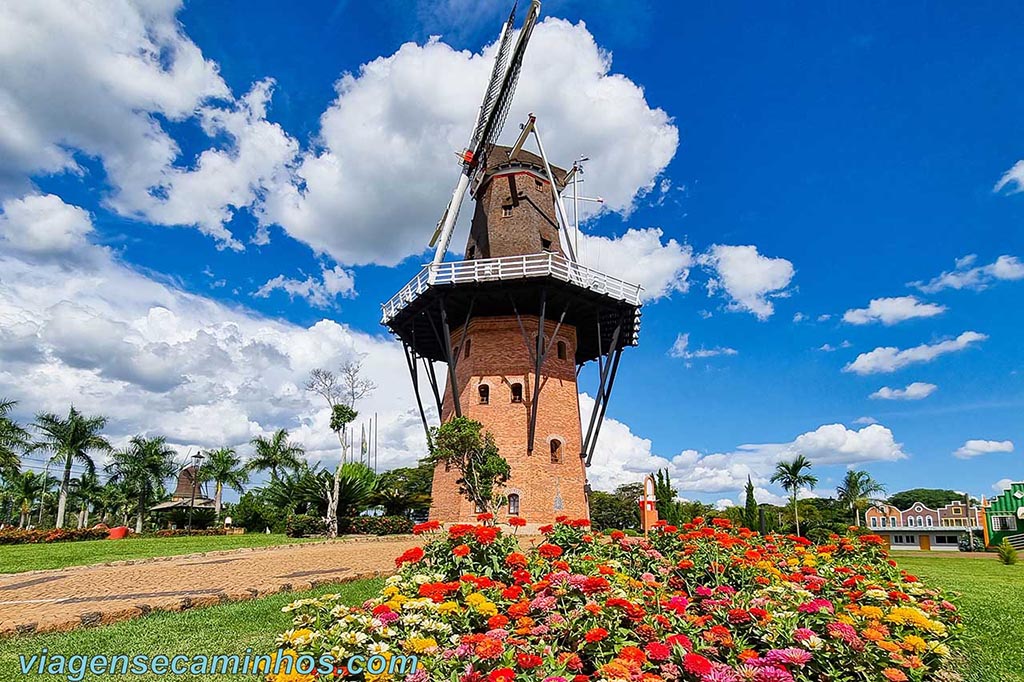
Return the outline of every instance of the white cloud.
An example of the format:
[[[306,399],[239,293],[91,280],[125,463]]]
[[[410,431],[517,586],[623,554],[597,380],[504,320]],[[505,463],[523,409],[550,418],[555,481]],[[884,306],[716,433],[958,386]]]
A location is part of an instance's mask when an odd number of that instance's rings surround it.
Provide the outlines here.
[[[817,349],[823,352],[833,352],[837,350],[837,348],[829,343],[825,343]]]
[[[51,195],[29,195],[20,199],[9,199],[0,204],[0,243],[16,251],[37,256],[65,255],[87,244],[87,237],[93,229],[89,214],[81,208],[67,205],[57,196]]]
[[[710,295],[722,289],[729,299],[729,309],[752,312],[759,320],[765,320],[773,314],[774,308],[771,298],[784,296],[794,274],[794,269],[791,262],[782,258],[771,258],[761,255],[755,246],[732,246],[715,244],[699,257],[698,262],[714,273],[707,283]]]
[[[913,296],[897,297],[871,299],[867,308],[847,310],[843,317],[844,322],[856,325],[863,325],[878,322],[888,326],[907,320],[915,318],[926,318],[938,315],[946,311],[946,306],[922,302]]]
[[[803,434],[786,446],[786,452],[791,455],[802,454],[815,464],[828,465],[839,465],[860,464],[873,461],[895,461],[907,457],[900,443],[895,442],[891,430],[879,424],[868,425],[858,430],[849,429],[840,424],[822,425],[814,431]]]
[[[885,386],[870,395],[869,398],[873,399],[894,400],[919,400],[928,397],[938,389],[938,385],[922,382],[912,382],[902,389]]]
[[[995,185],[993,191],[998,192],[1008,188],[1010,193],[1016,193],[1024,190],[1024,160],[1019,161],[1005,173]]]
[[[853,423],[861,425],[867,425],[876,424],[879,422],[875,418],[868,416],[863,416],[854,420]]]
[[[978,256],[972,254],[958,259],[953,270],[945,272],[927,282],[913,282],[909,284],[926,293],[934,293],[947,289],[962,290],[967,289],[975,291],[985,289],[996,281],[1011,281],[1024,279],[1024,264],[1015,256],[1001,255],[992,263],[985,265],[975,265]]]
[[[723,355],[730,356],[739,354],[735,349],[726,347],[721,347],[692,349],[689,346],[689,333],[680,333],[669,351],[669,355],[674,358],[686,359],[688,360],[714,357]]]
[[[355,295],[354,273],[339,266],[332,268],[323,267],[320,279],[308,275],[303,281],[279,275],[263,284],[253,295],[260,298],[267,298],[276,290],[281,290],[287,293],[291,299],[298,297],[306,299],[313,306],[319,308],[328,308],[334,305],[339,297],[351,297]]]
[[[967,330],[955,338],[931,344],[924,344],[904,350],[893,347],[879,347],[869,352],[858,355],[854,361],[846,365],[843,371],[864,375],[878,373],[890,373],[912,364],[929,362],[945,354],[963,350],[973,344],[988,339],[987,335]]]
[[[796,312],[793,317],[793,322],[798,323],[802,322],[808,319],[808,316],[801,312]]]
[[[817,321],[822,322],[828,321],[832,317],[831,314],[822,314],[817,317]]]
[[[293,236],[345,264],[376,263],[390,265],[423,250],[457,180],[459,169],[451,153],[466,145],[492,65],[495,45],[479,53],[456,50],[435,38],[424,45],[405,43],[393,54],[362,65],[357,72],[343,75],[336,85],[338,96],[321,118],[317,147],[302,154],[292,183],[277,186],[268,195],[262,221],[280,224]],[[628,214],[637,197],[649,192],[676,151],[679,133],[665,112],[649,106],[640,87],[622,75],[611,73],[611,55],[599,47],[584,25],[548,18],[535,27],[502,141],[515,139],[517,123],[535,111],[551,161],[562,166],[584,150],[592,159],[587,168],[587,192],[604,197],[604,209]],[[466,205],[461,223],[465,227],[473,207]],[[459,251],[462,242],[458,233],[452,247]]]
[[[959,448],[953,453],[955,457],[962,459],[967,459],[990,453],[1006,453],[1014,451],[1014,445],[1012,441],[1008,440],[1000,441],[974,439],[966,441],[964,445]]]
[[[1005,478],[1001,479],[992,485],[992,489],[996,494],[1000,494],[1005,491],[1010,489],[1014,479]]]
[[[328,461],[337,456],[335,439],[328,426],[329,411],[301,387],[312,367],[334,367],[361,356],[368,376],[382,387],[360,407],[363,415],[380,413],[380,452],[383,466],[409,465],[424,454],[424,436],[412,400],[399,346],[387,338],[359,332],[335,321],[321,320],[309,328],[278,321],[179,290],[149,278],[116,261],[106,249],[85,245],[91,256],[75,262],[29,261],[3,249],[0,255],[0,394],[15,399],[26,417],[37,411],[64,411],[71,402],[84,412],[109,416],[108,432],[116,441],[137,433],[161,433],[179,447],[238,446],[245,453],[250,437],[281,427],[292,429],[293,437],[306,447],[309,459]]]
[[[674,292],[686,293],[689,286],[688,279],[690,268],[693,264],[693,252],[690,246],[672,239],[662,242],[663,232],[657,228],[629,229],[623,235],[613,238],[599,236],[583,235],[579,256],[582,263],[631,283],[640,284],[644,289],[641,295],[643,302],[650,302],[667,296]]]

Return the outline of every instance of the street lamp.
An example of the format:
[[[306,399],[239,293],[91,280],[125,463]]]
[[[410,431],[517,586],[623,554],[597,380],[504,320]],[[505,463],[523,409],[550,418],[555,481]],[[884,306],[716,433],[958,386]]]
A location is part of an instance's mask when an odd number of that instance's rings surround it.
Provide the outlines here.
[[[191,477],[191,497],[188,515],[188,534],[191,535],[192,531],[192,519],[198,481],[199,475],[199,467],[203,457],[200,451],[190,457],[193,463]]]

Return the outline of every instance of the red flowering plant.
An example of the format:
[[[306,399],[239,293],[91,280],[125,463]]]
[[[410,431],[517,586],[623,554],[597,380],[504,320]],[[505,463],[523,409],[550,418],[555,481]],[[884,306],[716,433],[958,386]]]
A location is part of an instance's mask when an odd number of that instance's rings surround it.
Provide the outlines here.
[[[515,539],[492,526],[459,526],[400,557],[398,573],[387,580],[380,595],[357,607],[344,606],[336,596],[305,600],[292,605],[296,628],[282,635],[279,643],[299,650],[343,656],[384,651],[417,654],[419,666],[406,680],[469,682],[588,682],[626,680],[644,682],[846,682],[870,680],[934,681],[962,632],[956,606],[889,561],[879,537],[834,537],[821,546],[793,536],[763,536],[721,521],[697,520],[679,529],[664,525],[645,538],[594,537],[584,523],[564,519],[544,529],[545,538],[529,551],[521,551]]]

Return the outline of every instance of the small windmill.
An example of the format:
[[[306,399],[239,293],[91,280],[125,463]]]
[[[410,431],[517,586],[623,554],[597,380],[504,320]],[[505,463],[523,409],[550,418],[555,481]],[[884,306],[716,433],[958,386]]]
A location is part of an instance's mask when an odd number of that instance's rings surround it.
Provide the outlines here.
[[[601,201],[578,196],[583,157],[568,172],[548,162],[535,115],[530,114],[511,147],[496,144],[506,118],[529,39],[539,14],[540,0],[533,0],[513,46],[515,7],[503,26],[494,66],[468,147],[459,154],[460,174],[456,187],[429,243],[435,248],[433,261],[382,307],[382,322],[402,343],[421,419],[429,437],[429,424],[419,384],[425,375],[441,421],[464,415],[481,422],[492,435],[513,472],[504,490],[510,514],[540,525],[558,514],[588,517],[586,468],[591,463],[623,349],[637,344],[640,320],[640,287],[579,264],[573,236],[578,232],[578,201]],[[469,521],[476,512],[458,492],[457,472],[435,468],[431,518],[443,521]],[[458,215],[467,191],[476,200],[464,260],[445,262]],[[577,378],[584,365],[596,360],[598,381],[585,435],[581,423]],[[569,223],[561,194],[573,186],[573,224]],[[447,378],[443,390],[435,372],[434,362],[445,363]],[[532,137],[537,154],[524,148]]]

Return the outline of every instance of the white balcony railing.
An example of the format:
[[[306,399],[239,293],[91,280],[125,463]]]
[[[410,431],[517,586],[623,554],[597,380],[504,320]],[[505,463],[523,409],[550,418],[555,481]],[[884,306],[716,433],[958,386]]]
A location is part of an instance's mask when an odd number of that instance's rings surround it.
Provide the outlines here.
[[[640,305],[641,287],[570,261],[558,254],[548,253],[508,257],[447,262],[426,265],[412,280],[387,302],[382,305],[382,323],[388,323],[401,310],[432,286],[545,277],[552,277],[636,306]]]

